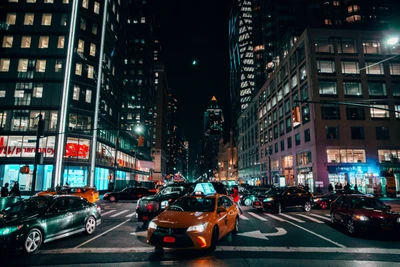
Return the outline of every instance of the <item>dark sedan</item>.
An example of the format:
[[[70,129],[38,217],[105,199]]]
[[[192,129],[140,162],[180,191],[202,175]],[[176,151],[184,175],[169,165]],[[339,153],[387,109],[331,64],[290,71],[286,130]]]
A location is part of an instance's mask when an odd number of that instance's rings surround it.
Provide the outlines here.
[[[116,202],[120,200],[137,200],[143,197],[156,194],[155,193],[155,192],[150,191],[148,188],[144,187],[129,187],[122,190],[123,191],[113,192],[108,192],[104,194],[103,199],[104,200],[108,200],[111,202]]]
[[[381,230],[385,231],[398,230],[400,229],[400,214],[391,212],[391,207],[386,205],[376,197],[364,195],[347,195],[345,194],[338,197],[331,205],[331,223],[334,224],[338,223],[346,226],[347,232],[352,235],[357,233],[362,230]]]
[[[12,248],[21,249],[26,253],[33,253],[37,251],[42,244],[78,233],[83,232],[89,235],[95,231],[97,225],[101,223],[100,207],[95,204],[93,204],[82,198],[73,196],[36,196],[15,203],[0,212],[0,249],[8,249]]]
[[[314,204],[316,208],[327,209],[329,209],[332,202],[339,196],[343,194],[362,194],[362,193],[356,190],[349,189],[351,190],[346,190],[338,189],[340,190],[335,190],[323,195],[318,196],[314,198]]]
[[[272,191],[271,190],[275,193],[276,190],[278,189],[273,186],[269,186],[267,185],[263,187],[259,187],[255,188],[251,191],[246,193],[241,199],[241,203],[245,205],[245,206],[249,206],[252,205],[253,201],[254,201],[259,198],[268,194]]]

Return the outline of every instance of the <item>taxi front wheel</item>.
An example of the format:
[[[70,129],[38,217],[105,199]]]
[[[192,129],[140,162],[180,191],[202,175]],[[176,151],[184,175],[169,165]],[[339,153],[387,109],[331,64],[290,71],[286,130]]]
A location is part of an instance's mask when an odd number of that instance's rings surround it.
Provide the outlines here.
[[[211,244],[209,250],[211,252],[215,251],[218,240],[219,231],[217,226],[214,226],[211,239]]]
[[[238,233],[239,229],[239,217],[236,217],[235,224],[233,230],[232,229],[232,234],[236,235]]]

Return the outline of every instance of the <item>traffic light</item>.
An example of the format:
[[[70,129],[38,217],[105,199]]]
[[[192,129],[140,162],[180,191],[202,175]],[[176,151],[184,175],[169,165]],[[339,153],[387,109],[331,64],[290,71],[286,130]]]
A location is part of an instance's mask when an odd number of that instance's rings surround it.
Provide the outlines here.
[[[144,141],[145,141],[143,136],[141,134],[138,139],[138,146],[140,147],[144,145]]]
[[[29,166],[27,165],[23,166],[20,168],[20,173],[23,174],[29,174],[30,170]]]
[[[295,106],[292,110],[292,114],[293,126],[295,126],[299,124],[300,124],[300,108],[297,106]]]

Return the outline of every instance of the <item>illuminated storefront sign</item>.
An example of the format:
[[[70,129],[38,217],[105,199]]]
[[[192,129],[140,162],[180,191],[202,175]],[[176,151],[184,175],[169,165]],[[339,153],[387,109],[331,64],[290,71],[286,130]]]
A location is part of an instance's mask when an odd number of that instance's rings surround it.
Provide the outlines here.
[[[36,136],[0,136],[0,157],[34,157],[36,150]],[[39,150],[38,152],[44,154],[44,157],[54,157],[54,149],[55,137],[45,137],[40,139]]]
[[[64,157],[72,158],[89,159],[90,144],[90,140],[84,139],[75,138],[71,138],[69,137],[66,143],[65,149],[65,155]]]
[[[328,172],[331,173],[352,172],[363,173],[369,172],[368,171],[368,167],[364,166],[357,166],[351,165],[349,166],[328,166]]]

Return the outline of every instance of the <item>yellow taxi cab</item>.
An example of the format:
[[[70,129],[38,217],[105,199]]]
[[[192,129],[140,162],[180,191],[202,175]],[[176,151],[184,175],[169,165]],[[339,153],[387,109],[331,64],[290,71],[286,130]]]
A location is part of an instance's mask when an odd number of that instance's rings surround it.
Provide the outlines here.
[[[148,244],[155,246],[156,252],[160,252],[165,248],[188,249],[208,249],[211,251],[215,250],[217,242],[226,235],[230,233],[235,234],[239,231],[239,213],[236,204],[226,195],[217,194],[211,183],[200,183],[195,186],[194,192],[190,195],[186,195],[178,199],[163,212],[153,219],[148,225],[147,238]]]
[[[40,196],[49,195],[72,195],[81,197],[89,201],[89,202],[93,203],[99,200],[99,193],[97,189],[93,187],[65,187],[61,188],[50,188],[44,191],[37,193],[36,195]]]

